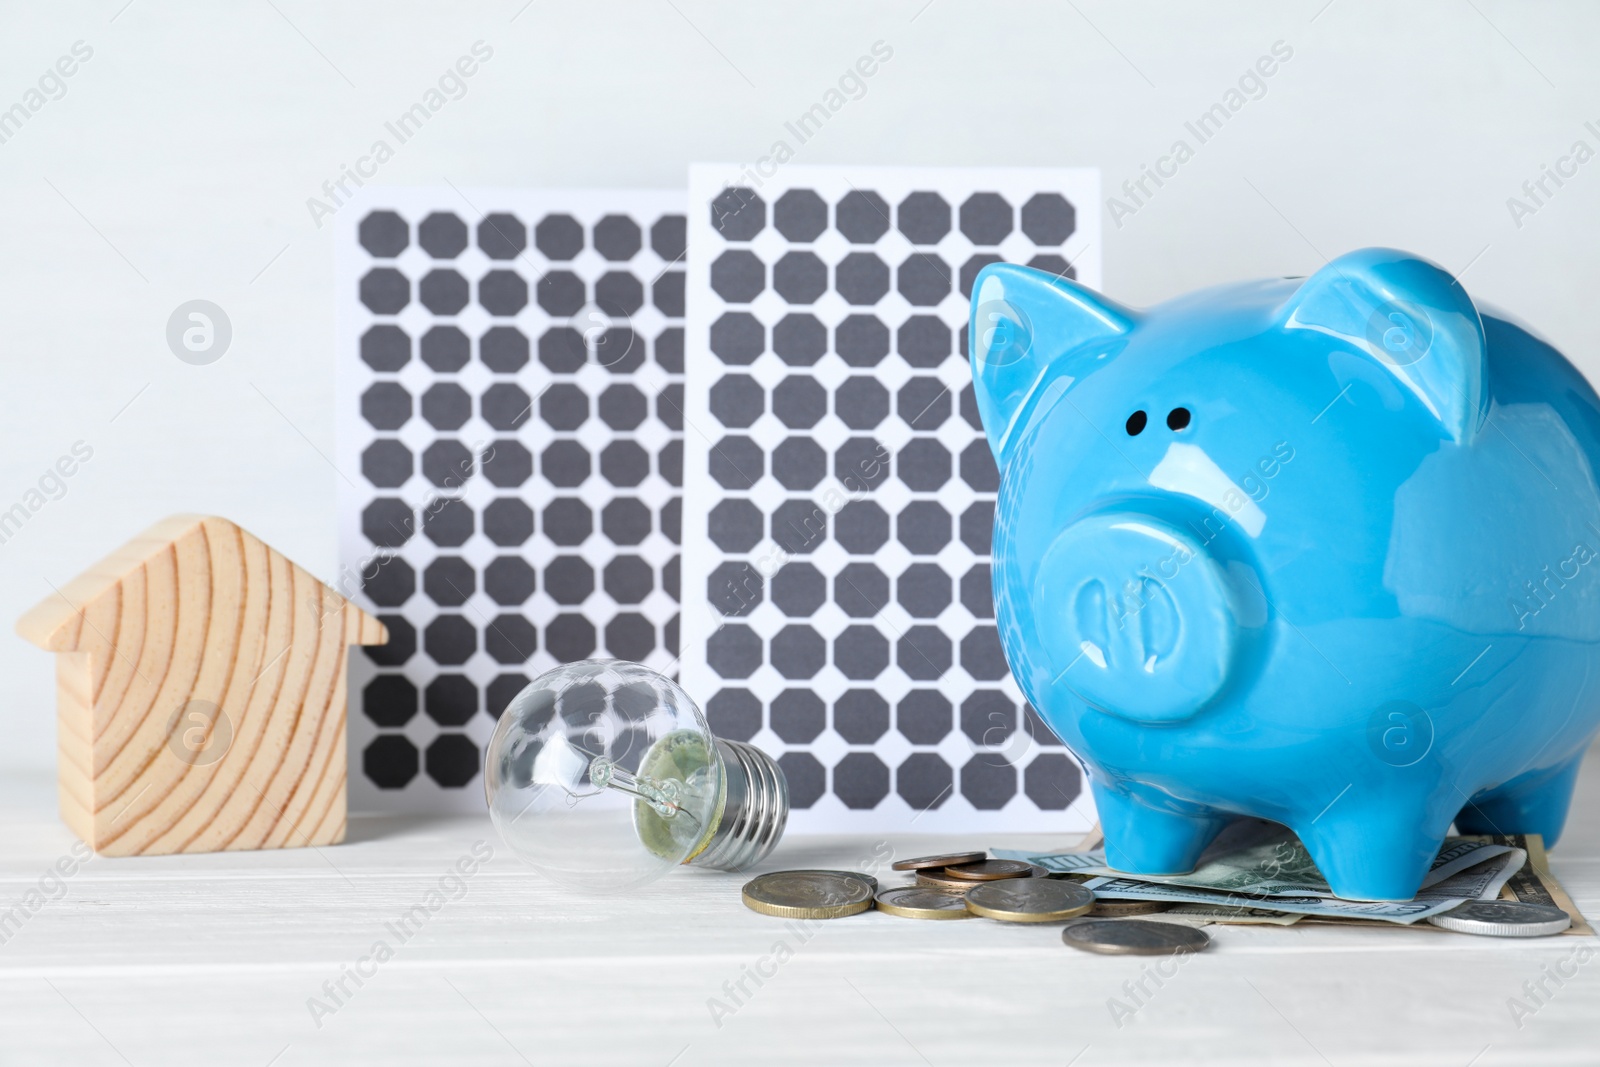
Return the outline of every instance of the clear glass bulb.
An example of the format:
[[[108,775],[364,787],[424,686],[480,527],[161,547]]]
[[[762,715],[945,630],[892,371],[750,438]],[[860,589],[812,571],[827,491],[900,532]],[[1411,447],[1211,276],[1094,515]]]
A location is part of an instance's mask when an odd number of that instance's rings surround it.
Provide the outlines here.
[[[685,863],[725,870],[740,870],[766,856],[781,835],[788,812],[786,781],[775,761],[750,745],[715,738],[699,708],[675,682],[638,664],[617,660],[588,660],[561,666],[536,678],[508,704],[486,749],[485,787],[491,817],[507,845],[534,868],[560,884],[591,891],[614,891],[640,886]]]

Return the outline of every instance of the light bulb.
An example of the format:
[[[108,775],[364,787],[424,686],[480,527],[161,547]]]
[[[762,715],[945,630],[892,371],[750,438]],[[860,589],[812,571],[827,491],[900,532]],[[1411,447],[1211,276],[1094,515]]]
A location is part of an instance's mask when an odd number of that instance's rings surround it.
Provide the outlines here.
[[[769,756],[750,745],[715,738],[699,708],[675,682],[638,664],[619,660],[588,660],[557,667],[533,680],[507,705],[486,750],[485,787],[491,818],[508,848],[556,883],[591,891],[614,891],[644,885],[680,863],[732,872],[753,865],[772,851],[782,833],[789,809],[784,772]]]

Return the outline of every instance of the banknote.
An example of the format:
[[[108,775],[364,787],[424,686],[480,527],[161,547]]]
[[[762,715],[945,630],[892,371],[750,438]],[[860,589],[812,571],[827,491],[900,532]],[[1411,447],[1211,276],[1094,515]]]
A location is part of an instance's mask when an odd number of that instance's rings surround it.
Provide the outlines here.
[[[1181,904],[1146,917],[1158,921],[1183,921],[1199,925],[1212,923],[1286,926],[1295,924],[1303,918],[1302,914],[1273,911],[1265,908],[1245,906],[1205,904]]]

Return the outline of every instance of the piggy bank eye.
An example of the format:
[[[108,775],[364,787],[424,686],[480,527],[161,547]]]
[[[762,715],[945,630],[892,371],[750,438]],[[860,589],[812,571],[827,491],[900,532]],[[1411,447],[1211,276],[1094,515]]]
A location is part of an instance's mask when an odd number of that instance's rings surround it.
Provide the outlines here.
[[[1126,419],[1125,428],[1129,436],[1135,436],[1142,432],[1148,422],[1146,413],[1142,410],[1137,410]]]
[[[1169,428],[1175,431],[1182,430],[1190,424],[1191,414],[1187,408],[1178,407],[1169,412],[1166,422]]]

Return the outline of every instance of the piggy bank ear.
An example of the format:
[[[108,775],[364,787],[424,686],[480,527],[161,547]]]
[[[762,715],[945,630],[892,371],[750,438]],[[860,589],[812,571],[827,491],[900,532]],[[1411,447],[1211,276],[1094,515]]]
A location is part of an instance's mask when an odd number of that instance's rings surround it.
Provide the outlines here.
[[[1001,467],[1040,397],[1053,390],[1062,390],[1109,361],[1122,349],[1121,340],[1135,325],[1135,313],[1070,280],[1035,269],[1006,263],[987,265],[976,278],[972,292],[969,349],[978,408],[992,451]]]
[[[1306,280],[1281,309],[1284,328],[1315,330],[1341,339],[1365,351],[1424,403],[1456,443],[1470,442],[1488,411],[1486,349],[1483,327],[1477,309],[1458,281],[1442,268],[1416,256],[1390,249],[1370,248],[1339,256]]]

